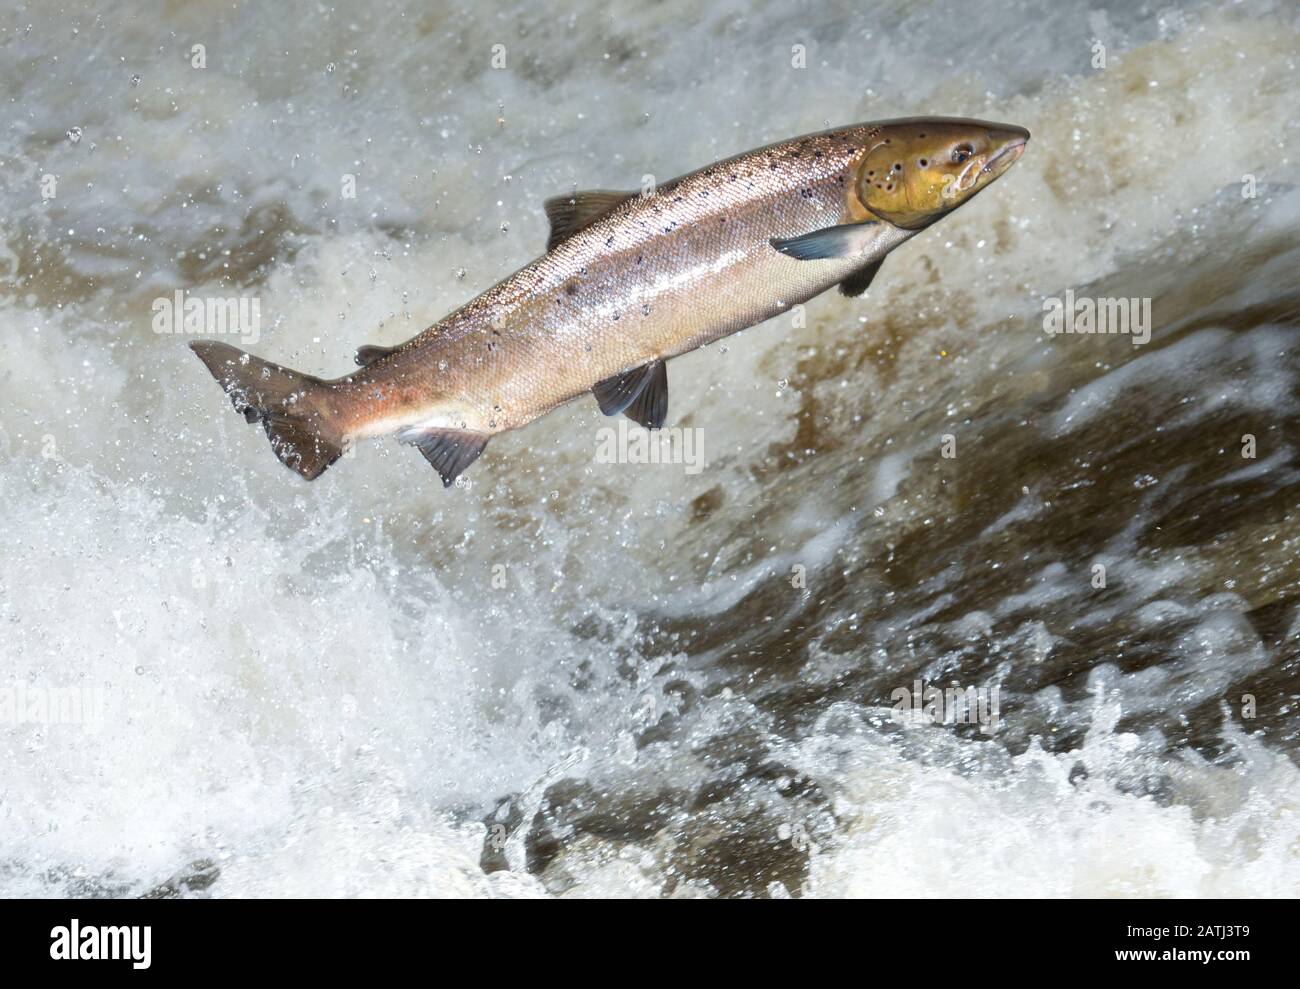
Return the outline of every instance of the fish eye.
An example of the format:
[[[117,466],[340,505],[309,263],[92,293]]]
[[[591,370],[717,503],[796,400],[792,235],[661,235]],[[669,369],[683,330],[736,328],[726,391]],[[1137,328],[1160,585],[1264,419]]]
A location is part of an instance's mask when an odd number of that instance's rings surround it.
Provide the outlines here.
[[[974,155],[974,147],[968,143],[957,146],[952,153],[952,159],[954,163],[963,163]]]

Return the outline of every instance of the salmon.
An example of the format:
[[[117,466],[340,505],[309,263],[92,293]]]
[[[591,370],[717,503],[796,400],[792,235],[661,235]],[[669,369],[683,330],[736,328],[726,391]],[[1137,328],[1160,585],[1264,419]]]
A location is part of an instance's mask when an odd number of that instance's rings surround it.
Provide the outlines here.
[[[249,423],[261,422],[279,459],[309,481],[317,477],[357,440],[388,435],[418,448],[448,486],[479,457],[492,435],[525,426],[570,400],[592,393],[604,415],[625,415],[648,429],[662,428],[668,416],[668,360],[771,318],[836,286],[851,298],[865,293],[888,253],[977,194],[1003,174],[1022,155],[1030,134],[1018,126],[952,118],[910,118],[837,128],[750,151],[649,189],[634,192],[594,191],[556,197],[543,204],[552,227],[546,253],[398,347],[362,346],[355,355],[359,369],[336,379],[320,379],[262,360],[221,341],[194,341],[191,346]]]

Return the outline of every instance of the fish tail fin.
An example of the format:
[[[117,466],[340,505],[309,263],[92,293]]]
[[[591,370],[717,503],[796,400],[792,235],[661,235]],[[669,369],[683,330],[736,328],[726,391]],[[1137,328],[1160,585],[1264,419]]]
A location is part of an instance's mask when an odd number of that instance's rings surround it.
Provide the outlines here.
[[[346,438],[327,402],[328,382],[260,359],[222,342],[201,340],[191,342],[190,346],[232,400],[235,409],[243,414],[249,423],[261,422],[280,461],[308,480],[313,480],[345,453]]]

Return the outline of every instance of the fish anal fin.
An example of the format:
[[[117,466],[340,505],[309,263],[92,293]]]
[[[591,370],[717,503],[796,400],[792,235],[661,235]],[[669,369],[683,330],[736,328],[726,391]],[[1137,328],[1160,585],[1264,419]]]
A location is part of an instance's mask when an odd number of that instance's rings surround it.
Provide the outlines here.
[[[635,192],[604,190],[578,191],[568,195],[554,197],[546,200],[543,205],[551,227],[547,247],[548,251],[575,234],[605,216],[627,200],[639,194]]]
[[[459,475],[479,457],[490,438],[490,434],[471,430],[422,427],[411,427],[398,434],[399,442],[416,446],[438,473],[445,487],[450,487]]]
[[[882,258],[861,268],[842,281],[839,286],[840,293],[848,297],[857,297],[866,292],[875,277],[878,273],[883,262]]]
[[[361,366],[367,366],[387,356],[397,350],[396,346],[391,347],[376,345],[363,345],[356,350],[355,357],[356,363]]]
[[[873,238],[878,221],[865,221],[861,223],[845,224],[821,229],[793,238],[774,238],[770,240],[771,246],[778,251],[797,260],[818,260],[856,257],[865,253]]]
[[[650,372],[640,392],[623,412],[627,417],[647,429],[657,429],[662,428],[666,420],[668,404],[668,386],[665,361],[653,361],[648,367]]]

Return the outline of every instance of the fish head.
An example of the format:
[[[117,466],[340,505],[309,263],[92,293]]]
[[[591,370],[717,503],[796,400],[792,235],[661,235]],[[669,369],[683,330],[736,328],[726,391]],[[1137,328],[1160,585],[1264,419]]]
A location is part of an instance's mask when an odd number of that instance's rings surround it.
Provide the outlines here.
[[[899,227],[911,230],[922,229],[961,205],[1006,172],[1020,157],[1030,136],[1028,131],[1018,126],[957,118],[914,118],[881,124],[871,136],[859,163],[854,189],[866,211]]]

